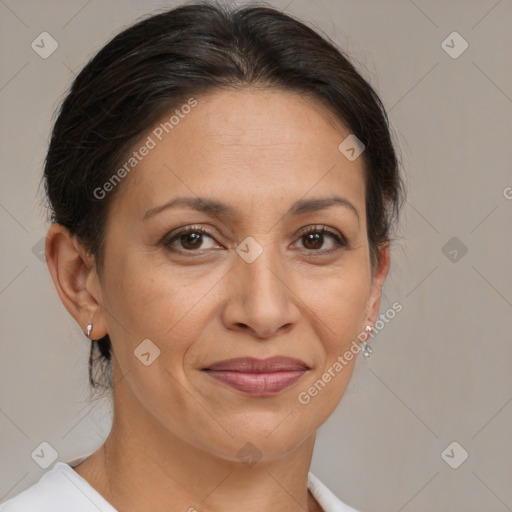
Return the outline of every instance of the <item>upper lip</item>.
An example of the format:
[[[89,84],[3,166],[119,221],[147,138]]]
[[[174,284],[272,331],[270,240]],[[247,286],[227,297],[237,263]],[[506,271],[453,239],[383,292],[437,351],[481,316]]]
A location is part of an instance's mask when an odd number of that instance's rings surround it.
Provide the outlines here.
[[[264,359],[260,359],[249,357],[234,358],[216,362],[203,369],[205,370],[220,371],[232,371],[252,373],[267,373],[285,371],[289,371],[308,370],[309,368],[303,361],[296,359],[283,356],[277,356]]]

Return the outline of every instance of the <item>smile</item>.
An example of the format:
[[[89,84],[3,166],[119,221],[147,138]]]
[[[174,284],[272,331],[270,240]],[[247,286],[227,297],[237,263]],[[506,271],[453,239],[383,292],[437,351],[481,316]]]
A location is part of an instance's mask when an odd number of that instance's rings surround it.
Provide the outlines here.
[[[237,390],[252,396],[264,396],[273,395],[295,384],[310,368],[302,361],[281,356],[261,360],[252,358],[240,358],[217,362],[202,370],[214,379]]]

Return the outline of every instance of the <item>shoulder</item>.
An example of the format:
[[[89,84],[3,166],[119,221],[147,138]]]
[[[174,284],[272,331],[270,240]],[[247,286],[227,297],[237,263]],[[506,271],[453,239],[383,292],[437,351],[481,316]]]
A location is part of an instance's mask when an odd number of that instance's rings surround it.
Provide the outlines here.
[[[358,512],[357,510],[344,503],[317,478],[313,473],[309,472],[308,477],[308,488],[322,508],[324,512]]]
[[[68,512],[72,510],[76,512],[96,512],[100,510],[104,512],[116,512],[114,508],[109,504],[79,475],[75,472],[69,464],[58,461],[51,470],[47,471],[35,484],[0,505],[0,512]]]
[[[0,512],[67,512],[71,509],[75,512],[96,512],[100,510],[104,512],[117,512],[114,508],[81,477],[74,471],[70,465],[59,461],[34,484],[16,496],[0,505]],[[308,475],[308,487],[315,498],[325,512],[358,512],[357,510],[345,504],[334,495],[311,471]]]

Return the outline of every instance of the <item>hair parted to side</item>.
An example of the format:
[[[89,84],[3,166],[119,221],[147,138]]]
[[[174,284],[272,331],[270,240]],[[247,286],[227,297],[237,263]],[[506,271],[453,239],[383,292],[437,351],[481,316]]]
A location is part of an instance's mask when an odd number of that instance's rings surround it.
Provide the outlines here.
[[[59,110],[45,162],[44,183],[52,221],[65,226],[94,257],[98,275],[102,277],[106,220],[112,199],[122,186],[118,185],[101,200],[92,192],[109,180],[135,143],[165,114],[184,103],[192,96],[221,89],[254,86],[297,92],[321,102],[366,146],[362,156],[365,166],[367,228],[372,270],[377,261],[379,245],[391,239],[391,229],[396,223],[405,192],[385,110],[376,92],[335,45],[300,21],[266,5],[236,7],[204,1],[189,3],[146,18],[118,34],[95,55],[77,76]],[[111,343],[108,335],[92,342],[89,361],[89,378],[92,388],[112,389],[111,358]]]

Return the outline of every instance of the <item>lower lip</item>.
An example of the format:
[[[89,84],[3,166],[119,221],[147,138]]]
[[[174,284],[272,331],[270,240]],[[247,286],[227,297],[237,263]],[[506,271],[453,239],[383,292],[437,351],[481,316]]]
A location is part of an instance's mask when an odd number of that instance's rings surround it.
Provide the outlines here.
[[[240,391],[253,396],[263,396],[275,394],[295,384],[306,372],[305,370],[286,371],[266,373],[249,373],[229,371],[221,371],[205,370],[211,377]]]

